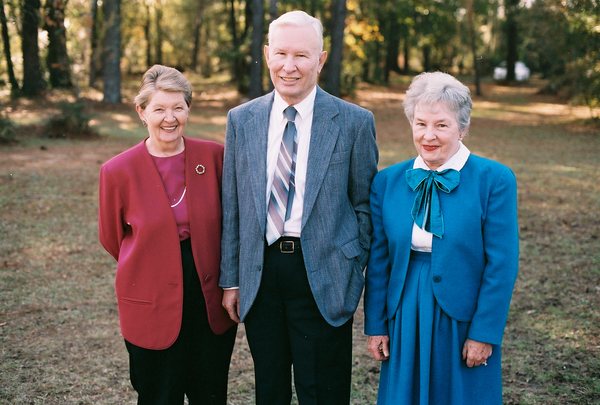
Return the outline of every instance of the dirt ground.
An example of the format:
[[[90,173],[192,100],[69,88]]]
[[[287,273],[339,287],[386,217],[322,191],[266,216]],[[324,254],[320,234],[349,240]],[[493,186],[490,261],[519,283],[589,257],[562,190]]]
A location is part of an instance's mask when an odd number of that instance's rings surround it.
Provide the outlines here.
[[[126,358],[119,333],[112,286],[115,265],[94,239],[97,204],[97,177],[101,163],[144,139],[145,133],[130,101],[118,106],[106,106],[94,98],[86,100],[93,116],[92,125],[101,136],[93,139],[46,139],[37,120],[55,114],[55,98],[40,102],[19,101],[6,105],[13,120],[30,125],[20,135],[26,142],[0,148],[0,224],[4,237],[0,237],[0,291],[0,364],[0,403],[98,404],[129,403],[135,399],[128,382]],[[597,162],[600,151],[600,129],[583,121],[590,114],[585,108],[571,107],[557,95],[540,94],[540,83],[533,82],[528,85],[505,87],[485,82],[482,96],[475,96],[470,134],[465,143],[473,153],[504,162],[515,171],[519,184],[519,216],[521,240],[521,265],[503,347],[504,404],[600,404],[600,257],[598,241],[600,234],[600,186],[592,179],[600,173]],[[410,130],[401,106],[406,85],[383,87],[362,85],[350,100],[372,111],[376,119],[381,168],[415,156]],[[237,93],[226,86],[214,85],[197,92],[185,135],[224,142],[226,112],[241,101]],[[375,403],[379,365],[367,354],[362,327],[362,307],[355,316],[353,404]],[[251,360],[241,327],[230,373],[230,404],[252,403],[253,381]],[[55,294],[44,288],[44,282],[59,286]],[[41,228],[35,222],[47,223],[48,228]],[[55,317],[65,317],[57,327]],[[35,372],[36,367],[45,369],[45,373]]]

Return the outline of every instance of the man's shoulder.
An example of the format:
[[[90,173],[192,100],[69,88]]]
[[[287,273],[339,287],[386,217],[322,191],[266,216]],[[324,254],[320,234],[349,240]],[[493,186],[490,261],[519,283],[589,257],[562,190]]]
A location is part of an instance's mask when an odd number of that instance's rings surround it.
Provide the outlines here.
[[[368,110],[358,105],[327,93],[324,89],[318,88],[317,97],[315,101],[315,106],[319,103],[332,105],[341,113],[346,116],[357,117],[361,117],[362,120],[366,116],[372,116],[373,114]]]

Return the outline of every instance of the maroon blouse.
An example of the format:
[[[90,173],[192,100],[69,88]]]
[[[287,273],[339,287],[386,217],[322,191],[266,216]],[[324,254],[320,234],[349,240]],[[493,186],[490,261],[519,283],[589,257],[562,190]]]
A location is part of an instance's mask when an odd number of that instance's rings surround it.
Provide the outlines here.
[[[186,191],[185,176],[185,154],[183,150],[181,153],[168,157],[159,157],[151,155],[159,172],[176,219],[180,241],[184,240],[190,237],[190,225],[186,200],[185,195]]]

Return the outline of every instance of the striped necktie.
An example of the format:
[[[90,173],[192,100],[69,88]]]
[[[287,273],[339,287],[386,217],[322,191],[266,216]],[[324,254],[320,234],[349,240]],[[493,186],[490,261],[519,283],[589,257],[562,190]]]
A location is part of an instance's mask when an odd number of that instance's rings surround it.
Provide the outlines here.
[[[275,242],[278,238],[282,236],[285,222],[290,217],[295,189],[295,172],[297,148],[297,133],[294,121],[297,112],[294,107],[290,106],[284,110],[284,114],[288,121],[284,130],[271,190],[271,194],[268,205],[267,224],[266,238],[269,246]]]

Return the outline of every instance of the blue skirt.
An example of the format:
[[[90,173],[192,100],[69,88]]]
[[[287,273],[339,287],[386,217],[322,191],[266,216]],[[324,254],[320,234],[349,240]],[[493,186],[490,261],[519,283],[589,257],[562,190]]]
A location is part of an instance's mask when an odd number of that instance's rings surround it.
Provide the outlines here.
[[[388,321],[388,328],[390,336],[390,359],[382,363],[377,405],[502,405],[501,354],[499,345],[493,345],[492,354],[487,361],[487,366],[469,368],[462,359],[462,350],[467,337],[470,323],[457,321],[449,317],[438,304],[433,293],[431,271],[431,254],[412,251],[406,280],[399,307],[394,318]]]

